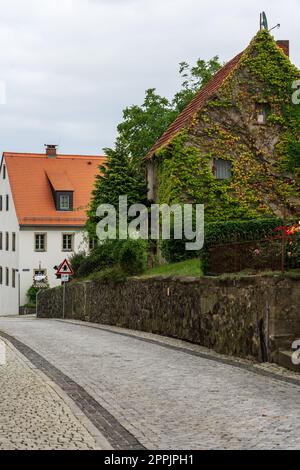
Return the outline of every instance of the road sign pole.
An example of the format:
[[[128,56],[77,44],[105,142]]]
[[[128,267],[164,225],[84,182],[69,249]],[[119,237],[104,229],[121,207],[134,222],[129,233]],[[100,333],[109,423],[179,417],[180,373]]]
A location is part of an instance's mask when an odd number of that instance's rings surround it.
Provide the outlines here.
[[[66,282],[63,282],[63,319],[65,319],[65,308],[66,292]]]
[[[63,297],[62,314],[62,318],[65,319],[66,303],[66,283],[70,281],[70,276],[74,276],[74,273],[69,261],[66,258],[59,266],[54,268],[55,270],[56,268],[56,276],[61,278],[62,286],[63,287],[62,292]]]

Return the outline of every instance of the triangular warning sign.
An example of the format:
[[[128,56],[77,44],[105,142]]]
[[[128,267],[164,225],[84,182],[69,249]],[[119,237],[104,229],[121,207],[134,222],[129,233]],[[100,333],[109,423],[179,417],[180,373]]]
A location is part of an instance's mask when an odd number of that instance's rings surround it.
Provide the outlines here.
[[[74,274],[74,273],[68,260],[66,258],[61,265],[60,265],[58,270],[56,274],[59,275],[64,275],[62,274],[73,276]]]

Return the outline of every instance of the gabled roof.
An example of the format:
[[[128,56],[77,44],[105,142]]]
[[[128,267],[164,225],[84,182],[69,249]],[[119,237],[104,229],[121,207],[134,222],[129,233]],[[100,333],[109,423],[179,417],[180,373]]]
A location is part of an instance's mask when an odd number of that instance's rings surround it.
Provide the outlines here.
[[[200,90],[186,107],[164,133],[151,149],[146,158],[151,158],[159,148],[168,144],[176,134],[185,128],[192,120],[195,114],[201,110],[209,98],[215,93],[216,93],[226,79],[238,64],[243,54],[244,53],[240,53],[230,61],[214,75],[212,79]]]
[[[19,224],[23,226],[32,226],[36,225],[53,226],[57,225],[64,226],[84,226],[86,219],[86,210],[89,203],[96,175],[99,171],[99,165],[103,165],[106,161],[106,157],[100,156],[58,155],[54,158],[50,158],[45,154],[32,154],[10,153],[4,152],[3,156],[5,160],[8,175]],[[74,190],[74,212],[61,212],[56,210],[49,178],[55,190]]]
[[[196,113],[198,113],[204,106],[209,98],[213,96],[220,88],[224,82],[238,65],[247,50],[246,49],[231,60],[213,76],[211,80],[202,88],[199,91],[191,101],[168,128],[150,150],[145,159],[151,159],[157,150],[164,146],[168,145],[172,140],[176,134],[188,127]],[[278,48],[282,49],[286,56],[289,57],[289,41],[285,40],[283,41],[276,41]]]

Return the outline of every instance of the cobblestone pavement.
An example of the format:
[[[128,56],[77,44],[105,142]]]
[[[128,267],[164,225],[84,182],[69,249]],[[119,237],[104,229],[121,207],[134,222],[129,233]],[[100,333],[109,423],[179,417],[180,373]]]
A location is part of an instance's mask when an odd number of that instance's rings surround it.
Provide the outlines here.
[[[7,346],[6,350],[7,364],[0,367],[0,450],[26,450],[49,449],[66,450],[77,449],[87,450],[96,448],[96,442],[87,430],[78,420],[59,395],[18,356],[11,348]]]
[[[71,323],[65,323],[53,320],[17,319],[4,319],[0,320],[0,330],[23,342],[78,384],[118,422],[120,426],[136,438],[139,443],[149,449],[300,449],[300,399],[299,386],[283,382],[243,369],[195,355],[135,338]]]

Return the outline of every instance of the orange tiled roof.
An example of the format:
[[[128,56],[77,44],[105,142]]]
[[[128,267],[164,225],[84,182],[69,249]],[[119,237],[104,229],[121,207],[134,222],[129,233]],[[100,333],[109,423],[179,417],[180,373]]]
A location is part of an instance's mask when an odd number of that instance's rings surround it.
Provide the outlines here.
[[[146,158],[151,158],[159,148],[170,143],[176,134],[188,126],[196,113],[200,111],[207,101],[220,87],[233,70],[238,64],[243,54],[244,53],[240,53],[230,61],[221,69],[216,73],[213,77],[195,96],[192,100],[169,127],[151,149]]]
[[[86,209],[90,200],[95,178],[99,166],[105,163],[106,157],[100,156],[58,155],[54,158],[50,158],[45,154],[25,154],[4,152],[3,156],[5,160],[18,220],[20,225],[43,225],[84,226],[86,219]],[[50,184],[49,177],[55,189],[74,190],[74,212],[61,212],[56,210]]]

